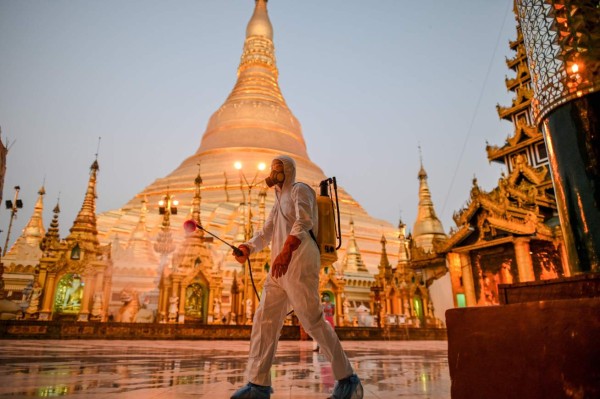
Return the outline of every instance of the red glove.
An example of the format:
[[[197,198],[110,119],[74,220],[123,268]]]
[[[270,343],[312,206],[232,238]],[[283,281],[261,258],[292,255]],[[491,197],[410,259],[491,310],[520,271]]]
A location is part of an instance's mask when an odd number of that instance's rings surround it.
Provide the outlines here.
[[[282,250],[275,259],[271,271],[272,276],[276,278],[283,276],[287,271],[290,262],[292,257],[292,253],[300,246],[301,240],[295,236],[289,235],[285,242]]]
[[[244,264],[248,258],[250,254],[250,249],[247,245],[243,244],[238,247],[239,250],[243,252],[243,256],[237,256],[232,251],[232,254],[239,263]]]

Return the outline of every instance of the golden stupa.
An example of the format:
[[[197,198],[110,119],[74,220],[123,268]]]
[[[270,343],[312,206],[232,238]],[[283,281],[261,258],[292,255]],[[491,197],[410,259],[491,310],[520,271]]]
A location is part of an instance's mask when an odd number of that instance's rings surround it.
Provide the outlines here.
[[[125,253],[131,245],[140,246],[139,237],[146,236],[155,242],[161,230],[163,217],[159,215],[158,202],[168,194],[179,201],[178,214],[170,216],[170,225],[174,246],[180,245],[184,238],[182,223],[190,216],[195,189],[195,180],[200,170],[202,182],[200,216],[203,227],[230,242],[239,242],[251,231],[259,228],[262,216],[259,207],[259,193],[264,186],[262,182],[269,170],[257,171],[257,165],[262,162],[268,166],[275,155],[286,154],[295,159],[297,166],[297,179],[318,189],[318,183],[326,177],[325,173],[309,159],[300,123],[288,107],[279,87],[273,40],[273,30],[268,14],[266,0],[257,0],[248,26],[235,86],[223,104],[210,118],[197,151],[186,159],[170,174],[156,180],[119,209],[102,213],[98,218],[99,239],[104,243],[112,243],[115,261],[113,276],[113,306],[117,305],[119,289],[136,284],[138,292],[149,292],[160,277],[161,269],[168,261],[158,261],[159,254],[151,254],[149,242],[146,249],[135,251],[137,258],[120,259],[117,253]],[[369,289],[380,258],[382,233],[387,239],[392,265],[397,263],[398,233],[396,228],[388,222],[371,217],[341,186],[339,192],[343,244],[334,267],[341,277],[349,238],[355,239],[365,265],[363,281],[354,274],[353,281],[359,289],[352,299],[356,305],[369,300]],[[222,272],[225,297],[230,290],[234,273],[240,274],[243,270],[230,254],[231,250],[216,241],[209,244],[213,255],[214,267]],[[271,190],[266,193],[266,213],[272,207],[274,196]],[[242,162],[242,173],[234,168],[234,162]],[[140,220],[144,230],[140,232]],[[327,171],[333,175],[337,171]]]

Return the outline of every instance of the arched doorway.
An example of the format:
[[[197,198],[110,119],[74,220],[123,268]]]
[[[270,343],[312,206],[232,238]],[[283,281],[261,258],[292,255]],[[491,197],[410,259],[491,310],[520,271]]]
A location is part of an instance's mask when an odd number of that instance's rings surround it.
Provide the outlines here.
[[[185,321],[193,322],[206,323],[207,315],[207,307],[208,291],[207,287],[197,282],[194,282],[186,287],[185,298]]]
[[[414,317],[416,318],[417,322],[417,323],[416,327],[420,327],[424,325],[424,315],[423,300],[420,292],[417,290],[413,298],[413,303]]]

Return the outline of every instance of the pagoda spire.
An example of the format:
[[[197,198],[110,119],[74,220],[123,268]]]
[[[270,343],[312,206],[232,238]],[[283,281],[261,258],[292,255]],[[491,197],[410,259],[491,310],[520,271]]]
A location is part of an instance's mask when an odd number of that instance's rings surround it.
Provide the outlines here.
[[[196,223],[197,225],[202,226],[201,217],[201,187],[203,181],[201,177],[201,166],[199,162],[198,167],[198,174],[194,181],[195,185],[195,194],[193,198],[192,207],[192,218]],[[196,229],[195,232],[200,237],[204,237],[204,231],[201,229]]]
[[[146,216],[148,211],[147,208],[147,202],[148,202],[146,197],[140,202],[142,202],[139,219],[137,224],[129,240],[128,247],[131,247],[134,243],[139,242],[146,242],[147,238]]]
[[[416,246],[421,248],[428,252],[433,251],[433,242],[434,238],[444,238],[445,234],[441,223],[436,214],[427,180],[428,177],[421,159],[421,166],[418,174],[419,184],[419,195],[418,214],[413,229],[413,236]]]
[[[134,259],[147,259],[151,261],[155,261],[156,257],[151,244],[151,240],[146,223],[146,216],[148,212],[147,207],[148,200],[145,196],[142,203],[138,222],[129,239],[125,253],[127,258],[131,260]],[[116,235],[115,240],[117,241],[113,243],[113,248],[119,248],[118,239],[118,235]]]
[[[40,249],[44,252],[49,251],[57,247],[60,242],[59,223],[59,218],[60,208],[58,200],[57,203],[53,210],[53,218],[50,224],[50,226],[40,244]]]
[[[72,227],[71,227],[69,236],[67,237],[67,241],[80,241],[93,246],[89,249],[95,249],[99,247],[99,243],[97,235],[96,216],[96,190],[97,174],[99,170],[99,165],[97,159],[95,159],[90,168],[90,176],[85,196],[81,209],[76,217]]]
[[[45,229],[43,225],[43,211],[44,207],[43,202],[43,197],[45,194],[45,189],[43,185],[38,192],[38,198],[36,202],[32,216],[23,230],[23,233],[19,239],[20,240],[24,240],[28,245],[39,246],[42,239],[45,234]]]
[[[350,237],[348,241],[348,245],[346,251],[346,255],[344,261],[344,272],[366,272],[368,271],[364,263],[356,240],[354,222],[352,218],[350,220]]]
[[[308,160],[306,146],[299,122],[289,109],[281,92],[278,82],[278,69],[276,65],[275,50],[273,40],[273,28],[269,19],[266,0],[256,0],[254,12],[246,28],[246,36],[238,69],[236,84],[223,105],[212,115],[202,139],[201,145],[196,154],[200,154],[210,150],[230,148],[256,148],[276,150],[278,153],[285,152]]]
[[[381,239],[382,248],[380,260],[378,267],[379,272],[379,276],[383,278],[387,281],[391,278],[392,273],[391,266],[387,254],[386,245],[387,241],[383,233]]]

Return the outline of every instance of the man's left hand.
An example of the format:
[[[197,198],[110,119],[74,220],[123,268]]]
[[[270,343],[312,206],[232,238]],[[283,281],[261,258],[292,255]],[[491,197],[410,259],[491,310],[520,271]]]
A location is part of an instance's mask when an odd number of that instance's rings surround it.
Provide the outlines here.
[[[293,235],[289,235],[287,238],[282,250],[275,259],[271,271],[272,277],[278,278],[286,274],[290,262],[292,257],[292,253],[300,246],[301,240]]]

